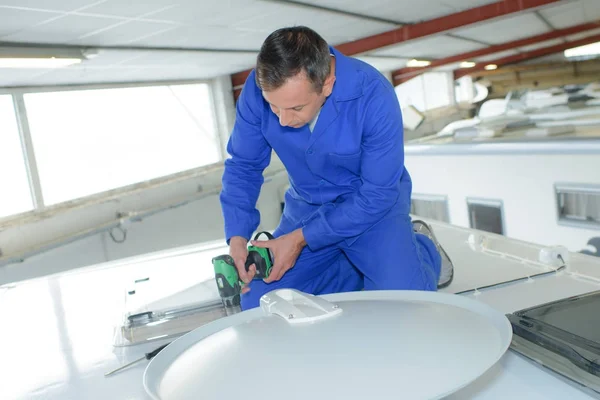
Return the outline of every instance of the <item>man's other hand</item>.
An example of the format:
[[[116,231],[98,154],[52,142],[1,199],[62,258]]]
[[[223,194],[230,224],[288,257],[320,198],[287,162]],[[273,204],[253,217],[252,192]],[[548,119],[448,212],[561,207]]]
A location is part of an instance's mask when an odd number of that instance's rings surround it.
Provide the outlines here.
[[[240,278],[244,283],[248,284],[253,279],[256,272],[256,268],[254,264],[249,267],[249,271],[246,271],[245,264],[248,256],[247,241],[246,239],[240,236],[235,236],[230,239],[230,255],[233,259]],[[247,293],[250,289],[246,284],[242,289],[242,293]]]
[[[261,241],[252,240],[252,245],[258,247],[270,249],[273,256],[273,267],[269,276],[263,281],[269,283],[280,280],[287,271],[293,267],[300,253],[306,244],[301,228],[290,233],[271,240]]]

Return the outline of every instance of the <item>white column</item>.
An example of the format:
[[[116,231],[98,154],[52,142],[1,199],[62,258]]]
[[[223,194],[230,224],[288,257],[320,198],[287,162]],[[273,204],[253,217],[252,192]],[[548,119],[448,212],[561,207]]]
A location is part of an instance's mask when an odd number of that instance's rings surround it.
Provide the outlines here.
[[[227,158],[227,153],[226,148],[229,137],[233,128],[236,114],[235,103],[233,97],[233,90],[231,82],[231,78],[229,75],[225,75],[212,80],[211,91],[217,129],[220,142],[221,154],[221,159]]]
[[[44,207],[44,203],[38,169],[29,127],[27,113],[23,96],[22,94],[13,94],[13,101],[19,129],[21,142],[29,181],[30,188],[33,198],[34,208],[38,210]]]

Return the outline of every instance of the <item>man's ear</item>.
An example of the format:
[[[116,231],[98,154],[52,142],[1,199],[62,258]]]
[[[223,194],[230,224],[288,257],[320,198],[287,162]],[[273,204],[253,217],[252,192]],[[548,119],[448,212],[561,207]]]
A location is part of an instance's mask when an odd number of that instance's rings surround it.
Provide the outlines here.
[[[335,74],[331,73],[326,79],[323,86],[323,94],[327,97],[332,94],[334,84],[336,79]]]

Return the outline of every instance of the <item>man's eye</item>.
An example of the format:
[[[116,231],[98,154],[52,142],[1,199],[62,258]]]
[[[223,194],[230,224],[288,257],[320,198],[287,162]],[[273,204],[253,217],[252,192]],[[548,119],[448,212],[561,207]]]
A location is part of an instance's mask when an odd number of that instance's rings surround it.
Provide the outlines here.
[[[304,108],[302,107],[297,107],[293,109],[296,111],[300,111]]]

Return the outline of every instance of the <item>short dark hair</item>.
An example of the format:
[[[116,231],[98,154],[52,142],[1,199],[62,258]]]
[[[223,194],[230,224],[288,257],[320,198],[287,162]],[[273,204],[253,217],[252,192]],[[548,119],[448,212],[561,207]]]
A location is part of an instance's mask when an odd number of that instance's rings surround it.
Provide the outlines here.
[[[290,78],[301,72],[305,73],[317,93],[321,92],[325,81],[330,72],[330,51],[327,42],[316,32],[305,26],[298,26],[279,29],[270,34],[264,42],[257,57],[256,76],[256,83],[262,90],[269,91],[279,88]]]

